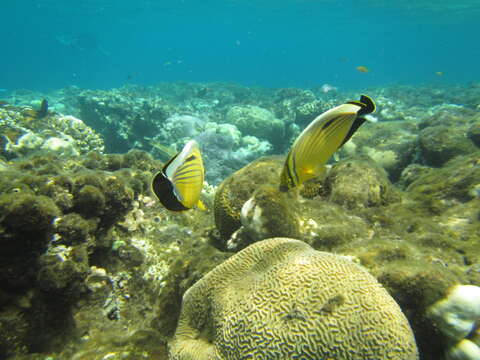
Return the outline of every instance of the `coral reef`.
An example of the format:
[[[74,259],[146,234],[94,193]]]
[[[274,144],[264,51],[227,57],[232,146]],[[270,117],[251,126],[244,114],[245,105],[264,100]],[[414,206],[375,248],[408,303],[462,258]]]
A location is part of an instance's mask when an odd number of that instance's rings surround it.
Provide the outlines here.
[[[170,345],[171,359],[228,359],[232,360],[260,356],[267,358],[320,358],[324,357],[358,359],[372,358],[383,359],[419,359],[413,335],[407,321],[397,304],[368,272],[344,257],[314,250],[303,242],[285,238],[273,238],[256,243],[243,250],[213,270],[187,291],[184,298],[181,315],[176,333]]]
[[[0,107],[0,131],[2,134],[0,141],[0,155],[10,159],[16,157],[26,156],[38,153],[54,153],[58,155],[72,156],[76,155],[85,154],[91,151],[103,152],[104,148],[104,144],[102,138],[91,128],[86,125],[83,121],[72,116],[67,116],[56,113],[49,112],[46,117],[39,119],[31,116],[32,109],[28,107],[15,107],[11,105]]]
[[[110,232],[113,224],[126,215],[133,205],[134,193],[127,185],[132,179],[116,174],[90,170],[84,167],[81,159],[62,160],[51,155],[42,155],[6,165],[2,172],[0,202],[0,290],[4,307],[0,314],[1,319],[18,319],[20,327],[1,326],[0,354],[4,356],[15,352],[30,351],[52,343],[46,339],[57,334],[56,330],[70,334],[67,327],[69,310],[62,317],[57,314],[58,308],[68,308],[86,293],[85,280],[94,261],[94,254],[112,241]],[[55,316],[61,328],[47,327],[36,341],[30,339],[35,330]],[[17,342],[9,339],[17,338],[22,331],[27,334],[22,345],[18,346]]]
[[[161,144],[169,143],[171,148],[180,150],[189,139],[194,138],[200,144],[204,161],[210,165],[206,167],[206,178],[209,183],[216,185],[229,174],[257,158],[262,156],[271,150],[271,146],[269,142],[253,136],[243,136],[236,126],[228,123],[218,123],[202,120],[196,117],[188,115],[181,115],[175,114],[167,119],[159,135],[152,138],[150,143]]]
[[[166,338],[173,333],[177,322],[183,292],[204,274],[229,256],[208,245],[204,230],[212,225],[210,210],[193,214],[170,214],[152,199],[149,189],[150,178],[162,165],[143,152],[135,150],[123,155],[105,155],[93,153],[80,157],[57,157],[49,153],[8,163],[2,163],[0,191],[0,357],[30,358],[29,353],[51,354],[52,358],[98,359],[116,354],[137,359],[145,357],[162,359],[166,357]],[[207,192],[206,204],[212,203]]]
[[[316,249],[351,255],[355,257],[374,274],[400,304],[411,321],[421,351],[433,359],[442,355],[445,350],[440,342],[434,342],[432,336],[438,331],[427,314],[427,307],[441,299],[452,285],[462,283],[479,283],[480,279],[473,268],[478,265],[480,253],[475,248],[479,234],[478,211],[478,154],[474,153],[468,156],[458,156],[441,169],[433,169],[422,167],[417,171],[412,170],[406,192],[394,187],[387,178],[384,170],[367,157],[358,156],[340,161],[323,176],[307,182],[303,188],[285,195],[268,189],[278,185],[278,175],[283,164],[281,159],[262,159],[243,168],[220,184],[215,200],[215,218],[220,237],[212,240],[219,248],[238,248],[274,233],[280,226],[263,234],[264,225],[282,218],[284,225],[291,223],[287,214],[291,211],[298,226],[298,238],[310,244]],[[286,205],[280,213],[274,208],[269,212],[260,210],[255,214],[255,193],[266,195],[269,200],[261,199],[273,205],[279,202]]]
[[[105,144],[108,152],[125,152],[135,146],[137,142],[142,142],[144,136],[158,133],[160,123],[166,119],[171,112],[171,106],[160,97],[152,94],[140,96],[125,89],[114,91],[96,91],[86,90],[77,95],[78,106],[80,117],[89,125],[99,129],[106,142]]]
[[[343,161],[332,167],[325,181],[325,191],[329,201],[348,207],[352,207],[356,206],[365,207],[378,206],[385,205],[399,199],[398,195],[386,176],[386,171],[368,157],[358,157]]]
[[[257,106],[232,106],[228,111],[225,118],[227,122],[236,126],[243,134],[257,137],[268,140],[271,143],[281,143],[284,139],[284,123],[280,120],[274,117],[272,113],[266,109],[261,108]]]
[[[290,119],[290,121],[295,122],[302,125],[306,125],[323,112],[334,106],[333,99],[329,98],[323,101],[313,92],[309,90],[290,88],[284,88],[276,91],[274,100],[276,105],[275,110],[276,115],[281,118]]]
[[[448,290],[446,297],[431,305],[428,311],[429,316],[432,318],[446,337],[450,347],[447,351],[447,359],[460,359],[471,360],[478,359],[480,355],[480,344],[478,323],[480,319],[480,287],[469,285],[457,285]]]
[[[377,101],[378,111],[337,153],[324,174],[285,194],[277,191],[283,157],[259,158],[269,153],[284,154],[301,130],[320,113],[345,101],[358,98],[359,93],[338,89],[326,92],[322,87],[307,89],[272,89],[250,88],[234,84],[166,83],[146,87],[130,85],[110,90],[83,90],[73,86],[46,94],[24,90],[10,91],[0,104],[0,320],[0,358],[24,360],[41,359],[167,359],[167,342],[175,332],[184,293],[207,273],[239,250],[270,236],[294,237],[319,250],[345,255],[362,266],[380,282],[401,307],[414,332],[422,360],[475,358],[478,333],[476,326],[466,337],[449,338],[445,317],[460,319],[463,313],[454,307],[447,317],[432,316],[432,310],[462,286],[480,287],[479,218],[480,185],[478,125],[480,88],[477,83],[466,86],[390,86],[364,91]],[[192,136],[202,148],[208,179],[201,196],[207,210],[174,214],[163,209],[149,192],[151,178],[164,165],[150,156],[166,162]],[[253,125],[228,116],[243,113],[259,116]],[[51,105],[45,117],[34,117],[45,97]],[[266,125],[269,120],[278,125],[278,133]]]
[[[272,186],[279,183],[280,170],[283,163],[283,159],[276,157],[267,157],[256,160],[231,175],[220,184],[215,195],[214,208],[215,221],[221,240],[227,240],[242,224],[240,218],[241,211],[244,204],[254,193],[258,187],[263,185]]]
[[[249,119],[259,118],[260,127],[268,131],[271,136],[265,139],[262,133],[253,135],[240,130],[232,123],[225,123],[225,114],[237,97],[222,93],[223,86],[204,88],[194,85],[190,88],[175,88],[176,91],[186,92],[195,99],[188,98],[183,94],[173,101],[170,94],[149,89],[123,88],[110,91],[83,91],[76,95],[79,115],[88,124],[97,129],[105,138],[107,152],[124,152],[132,148],[147,150],[166,161],[190,139],[195,138],[204,152],[205,160],[211,164],[206,171],[206,177],[210,184],[216,184],[232,172],[270,151],[273,145],[268,141],[271,137],[278,141],[278,135],[273,135],[272,123],[280,129],[284,124],[265,109],[250,112]],[[222,101],[214,97],[226,97]]]

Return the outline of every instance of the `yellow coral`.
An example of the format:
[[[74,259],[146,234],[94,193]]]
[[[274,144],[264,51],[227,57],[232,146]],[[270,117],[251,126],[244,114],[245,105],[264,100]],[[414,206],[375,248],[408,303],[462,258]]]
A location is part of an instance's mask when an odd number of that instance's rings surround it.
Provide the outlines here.
[[[418,359],[418,353],[413,335],[406,319],[398,306],[381,285],[365,270],[342,256],[316,251],[301,241],[285,238],[273,238],[253,244],[218,266],[188,290],[184,296],[181,315],[175,336],[170,345],[171,360],[214,360],[267,359],[330,359],[361,360],[370,359],[411,360]]]

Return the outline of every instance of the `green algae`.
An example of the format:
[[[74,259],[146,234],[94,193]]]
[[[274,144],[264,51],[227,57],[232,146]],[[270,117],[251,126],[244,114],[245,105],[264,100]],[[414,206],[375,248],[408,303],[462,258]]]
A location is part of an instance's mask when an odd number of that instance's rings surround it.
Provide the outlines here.
[[[480,152],[477,151],[467,156],[463,156],[456,158],[449,162],[442,168],[428,173],[420,177],[409,185],[407,191],[418,195],[426,201],[440,201],[444,206],[438,205],[444,208],[448,206],[448,200],[462,201],[469,201],[475,197],[475,193],[472,191],[476,185],[480,183]]]
[[[0,194],[0,223],[8,229],[19,233],[39,230],[44,231],[50,227],[53,219],[61,213],[54,203],[50,198],[43,196],[36,196],[28,193],[18,192],[19,193]]]

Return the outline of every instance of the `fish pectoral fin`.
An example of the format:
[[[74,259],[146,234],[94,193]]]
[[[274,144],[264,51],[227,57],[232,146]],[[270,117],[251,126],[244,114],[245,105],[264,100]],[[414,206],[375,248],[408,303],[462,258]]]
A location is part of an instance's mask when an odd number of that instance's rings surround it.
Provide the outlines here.
[[[313,178],[321,175],[325,170],[326,169],[324,165],[316,165],[318,166],[310,167],[306,167],[301,169],[301,182],[303,182]]]
[[[197,208],[203,211],[206,211],[207,209],[206,207],[201,200],[198,200],[198,203],[196,205]]]

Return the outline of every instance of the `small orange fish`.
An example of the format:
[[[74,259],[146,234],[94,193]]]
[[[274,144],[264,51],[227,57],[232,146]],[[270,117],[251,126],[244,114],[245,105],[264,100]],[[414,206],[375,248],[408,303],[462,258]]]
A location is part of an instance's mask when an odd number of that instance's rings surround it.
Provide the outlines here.
[[[356,70],[362,73],[368,73],[370,70],[365,66],[358,66],[357,65]]]

